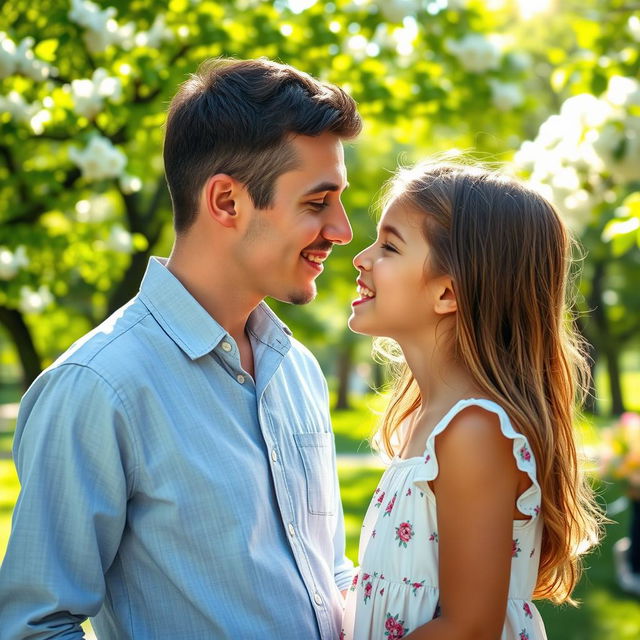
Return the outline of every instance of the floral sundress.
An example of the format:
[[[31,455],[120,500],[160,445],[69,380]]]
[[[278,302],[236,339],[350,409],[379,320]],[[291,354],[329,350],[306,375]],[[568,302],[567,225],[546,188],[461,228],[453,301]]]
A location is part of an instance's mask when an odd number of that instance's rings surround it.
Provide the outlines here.
[[[394,458],[384,472],[366,513],[360,539],[359,568],[348,591],[340,640],[394,640],[402,638],[439,615],[438,560],[438,528],[435,497],[428,484],[438,475],[438,463],[435,453],[435,437],[443,431],[458,412],[471,405],[480,406],[498,415],[502,434],[513,442],[513,453],[518,469],[528,474],[532,485],[516,500],[518,511],[531,519],[513,521],[511,571],[506,615],[501,640],[546,640],[546,634],[542,620],[531,598],[536,582],[539,564],[542,528],[540,513],[541,491],[536,478],[536,462],[526,437],[515,431],[507,414],[497,403],[484,399],[467,399],[458,401],[429,434],[423,456],[406,459]]]

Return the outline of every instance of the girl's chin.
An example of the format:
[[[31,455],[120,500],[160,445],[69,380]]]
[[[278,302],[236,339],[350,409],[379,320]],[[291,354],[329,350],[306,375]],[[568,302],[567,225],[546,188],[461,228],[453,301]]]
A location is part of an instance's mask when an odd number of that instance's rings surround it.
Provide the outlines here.
[[[377,334],[370,331],[362,321],[358,318],[353,311],[352,314],[348,320],[347,324],[352,332],[364,335],[376,336]]]

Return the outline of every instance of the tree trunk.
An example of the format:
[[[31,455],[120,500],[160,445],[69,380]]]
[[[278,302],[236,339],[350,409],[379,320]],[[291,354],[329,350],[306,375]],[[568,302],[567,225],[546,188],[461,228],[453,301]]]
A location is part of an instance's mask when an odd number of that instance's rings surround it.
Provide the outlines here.
[[[610,413],[615,416],[624,412],[624,405],[621,382],[621,375],[619,362],[620,348],[612,338],[608,319],[602,294],[603,294],[606,265],[604,262],[599,262],[594,265],[594,273],[592,283],[592,291],[589,300],[589,305],[593,311],[592,318],[596,328],[595,334],[598,339],[595,347],[598,353],[603,355],[606,359],[611,399],[611,406]]]
[[[350,408],[349,397],[349,380],[353,365],[353,361],[354,343],[348,337],[341,345],[337,363],[337,370],[338,386],[336,402],[334,408],[337,410],[345,410]]]
[[[19,311],[5,307],[0,307],[0,321],[6,328],[16,348],[23,372],[22,379],[22,385],[25,390],[35,379],[42,372],[42,361],[36,349],[29,329],[25,322],[23,316]]]
[[[616,415],[622,414],[625,410],[622,391],[621,380],[621,375],[619,359],[620,355],[617,346],[610,343],[605,349],[611,399],[611,414]]]
[[[151,250],[140,252],[133,255],[129,266],[121,281],[117,285],[109,299],[106,317],[109,316],[126,303],[137,294],[138,290],[146,269],[151,252]]]

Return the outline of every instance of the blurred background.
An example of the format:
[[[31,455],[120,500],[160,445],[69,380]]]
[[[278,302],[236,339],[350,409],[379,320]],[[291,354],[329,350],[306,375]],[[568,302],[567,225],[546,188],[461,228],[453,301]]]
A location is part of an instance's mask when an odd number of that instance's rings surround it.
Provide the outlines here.
[[[382,469],[366,443],[384,403],[385,369],[370,360],[370,340],[350,333],[345,325],[356,290],[352,257],[373,239],[378,191],[398,164],[459,149],[530,181],[556,204],[579,240],[575,281],[580,330],[591,347],[593,386],[580,429],[590,472],[613,522],[600,549],[590,556],[579,590],[580,608],[540,606],[551,639],[636,639],[640,637],[640,576],[624,575],[624,548],[614,543],[631,535],[631,514],[640,512],[640,236],[640,2],[633,0],[320,0],[153,1],[4,0],[0,17],[0,559],[4,553],[19,486],[10,454],[18,400],[28,384],[70,344],[135,295],[149,256],[169,254],[173,238],[170,204],[162,172],[162,140],[166,106],[179,85],[209,56],[270,57],[342,86],[357,100],[366,124],[362,136],[346,148],[350,187],[343,198],[355,232],[352,244],[336,248],[319,281],[319,298],[309,306],[295,307],[272,302],[272,306],[318,357],[330,383],[350,557],[357,562],[357,538],[364,512]]]

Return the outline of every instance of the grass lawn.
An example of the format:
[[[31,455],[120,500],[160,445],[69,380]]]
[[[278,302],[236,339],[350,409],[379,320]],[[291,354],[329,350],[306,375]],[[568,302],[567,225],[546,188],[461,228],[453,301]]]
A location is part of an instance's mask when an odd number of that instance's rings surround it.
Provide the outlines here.
[[[611,548],[615,541],[626,535],[628,528],[628,511],[615,516],[617,522],[607,527],[607,534],[599,550],[590,556],[587,562],[588,568],[575,594],[583,602],[579,608],[554,606],[541,603],[539,608],[544,619],[550,640],[637,640],[640,636],[640,600],[629,597],[618,589],[615,580]],[[371,496],[382,472],[380,468],[355,464],[352,460],[339,465],[347,538],[347,554],[357,564],[357,546],[363,516]],[[342,412],[334,412],[334,426],[339,454],[370,453],[367,440],[378,418],[374,412],[382,410],[384,398],[369,396],[356,400],[354,409]],[[0,559],[4,556],[10,528],[10,518],[19,488],[12,460],[0,459]],[[610,503],[622,495],[623,489],[620,484],[607,484],[601,490],[602,503]],[[597,421],[595,426],[582,425],[585,443],[592,444],[597,440],[597,429],[607,421]],[[10,448],[10,435],[0,433],[0,452],[8,452]]]

